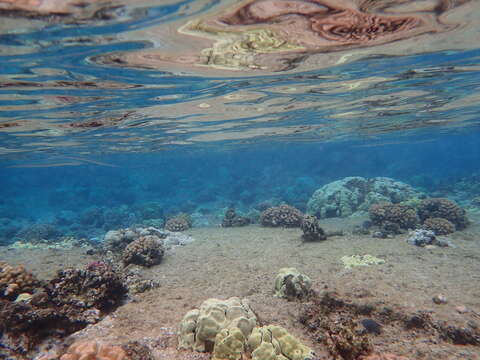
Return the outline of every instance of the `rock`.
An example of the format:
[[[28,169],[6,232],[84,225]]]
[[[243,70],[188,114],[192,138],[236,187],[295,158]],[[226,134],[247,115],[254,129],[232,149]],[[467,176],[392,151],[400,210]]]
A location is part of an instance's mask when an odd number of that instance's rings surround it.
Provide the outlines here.
[[[417,229],[409,233],[409,238],[408,236],[407,242],[412,245],[419,246],[424,247],[422,246],[430,245],[434,243],[436,239],[435,235],[433,231],[421,229]]]
[[[432,301],[436,304],[445,304],[447,303],[447,299],[444,295],[440,294],[433,296]]]
[[[302,238],[306,241],[315,241],[326,240],[327,237],[324,231],[320,226],[317,218],[313,215],[305,215],[302,219],[301,224],[301,228],[303,232]]]
[[[275,296],[283,298],[286,298],[290,300],[295,299],[301,299],[306,297],[310,294],[311,290],[312,282],[310,278],[306,275],[300,273],[297,269],[293,268],[281,268],[275,280]]]

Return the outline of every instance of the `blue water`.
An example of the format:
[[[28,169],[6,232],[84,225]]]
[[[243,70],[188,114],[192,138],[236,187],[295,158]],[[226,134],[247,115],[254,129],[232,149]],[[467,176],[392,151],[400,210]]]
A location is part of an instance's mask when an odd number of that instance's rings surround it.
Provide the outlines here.
[[[162,209],[155,215],[164,218],[181,211],[197,215],[196,226],[217,226],[218,214],[232,205],[244,213],[263,202],[288,203],[304,211],[309,198],[320,186],[347,176],[386,176],[403,181],[428,193],[450,197],[465,204],[479,194],[479,101],[462,101],[477,93],[480,82],[480,49],[436,52],[400,57],[377,56],[321,70],[237,77],[189,75],[178,72],[134,68],[102,63],[102,57],[108,54],[154,47],[150,41],[121,41],[118,34],[180,20],[179,9],[192,16],[210,10],[219,2],[213,1],[198,9],[184,6],[193,1],[183,1],[172,5],[151,7],[124,13],[98,24],[47,24],[39,30],[0,34],[0,187],[0,243],[10,243],[21,229],[34,223],[52,223],[65,234],[89,237],[99,236],[107,230],[131,225],[143,221],[142,208],[154,202]],[[231,106],[233,111],[220,110],[209,113],[198,103]],[[97,225],[84,220],[91,213],[101,214],[105,220]],[[247,93],[256,95],[227,102],[224,97]],[[78,128],[70,125],[101,121],[99,126]]]

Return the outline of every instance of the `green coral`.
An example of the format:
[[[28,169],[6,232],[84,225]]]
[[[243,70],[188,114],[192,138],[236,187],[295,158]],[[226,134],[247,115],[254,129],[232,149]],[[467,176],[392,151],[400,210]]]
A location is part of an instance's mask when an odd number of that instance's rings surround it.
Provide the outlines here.
[[[309,360],[314,358],[314,353],[310,348],[302,344],[299,340],[289,333],[282,327],[273,325],[270,325],[262,327],[258,327],[253,330],[247,341],[247,347],[251,354],[252,360]]]
[[[360,266],[367,266],[371,265],[384,264],[385,260],[378,258],[368,254],[364,255],[359,255],[343,256],[341,259],[345,267],[345,268],[349,269],[353,267]]]

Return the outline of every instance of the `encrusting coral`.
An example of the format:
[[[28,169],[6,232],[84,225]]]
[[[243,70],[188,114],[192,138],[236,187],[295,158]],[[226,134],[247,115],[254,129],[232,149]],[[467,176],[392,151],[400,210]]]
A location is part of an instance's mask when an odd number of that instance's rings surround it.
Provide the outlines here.
[[[4,297],[9,298],[13,298],[17,295],[21,293],[31,292],[35,287],[39,285],[38,280],[31,273],[27,271],[23,265],[13,266],[5,262],[0,262],[0,298]]]
[[[128,244],[123,252],[122,260],[125,265],[132,264],[140,265],[148,267],[155,265],[160,263],[165,251],[162,240],[156,236],[148,235],[139,238]]]
[[[276,207],[272,207],[267,209],[263,211],[260,217],[260,221],[263,226],[276,227],[299,227],[301,223],[303,216],[300,210],[285,204]]]
[[[182,213],[178,215],[167,220],[165,224],[165,229],[171,231],[175,232],[179,232],[187,230],[191,228],[192,226],[192,222],[189,215],[184,213]]]
[[[327,237],[324,231],[320,226],[317,217],[313,215],[305,215],[302,219],[300,226],[303,232],[302,238],[306,241],[312,241],[325,240]]]
[[[76,342],[70,346],[66,353],[60,357],[60,360],[128,360],[127,356],[124,350],[119,346],[114,346],[97,342],[98,341],[79,341],[81,342]]]

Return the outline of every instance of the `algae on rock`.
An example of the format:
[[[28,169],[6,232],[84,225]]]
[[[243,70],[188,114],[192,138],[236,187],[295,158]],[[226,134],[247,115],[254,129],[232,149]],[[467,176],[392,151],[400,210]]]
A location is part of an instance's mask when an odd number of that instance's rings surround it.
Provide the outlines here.
[[[275,280],[275,296],[288,299],[303,298],[309,295],[312,284],[311,279],[306,275],[301,273],[295,268],[281,268]]]

